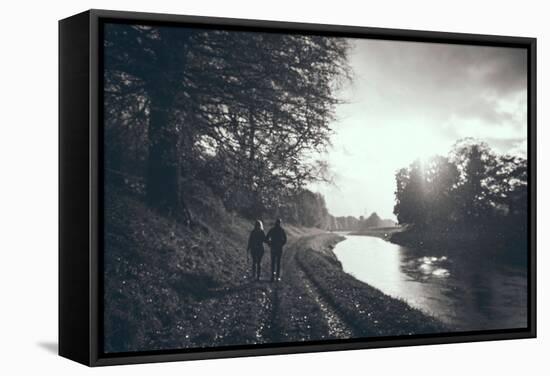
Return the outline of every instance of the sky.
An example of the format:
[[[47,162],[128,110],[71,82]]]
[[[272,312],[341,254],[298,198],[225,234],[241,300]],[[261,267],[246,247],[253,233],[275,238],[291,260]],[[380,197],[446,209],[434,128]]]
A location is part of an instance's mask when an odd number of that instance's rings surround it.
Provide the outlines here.
[[[396,219],[393,214],[395,183],[395,172],[418,158],[426,158],[435,154],[446,155],[457,140],[466,137],[473,137],[486,142],[495,152],[526,156],[527,152],[527,55],[525,49],[409,42],[352,39],[350,57],[353,79],[337,95],[346,102],[336,107],[336,119],[331,126],[334,132],[329,149],[321,158],[329,162],[333,175],[334,185],[314,184],[309,188],[324,194],[329,212],[335,216],[351,215],[356,216],[367,215],[374,211],[384,218]]]

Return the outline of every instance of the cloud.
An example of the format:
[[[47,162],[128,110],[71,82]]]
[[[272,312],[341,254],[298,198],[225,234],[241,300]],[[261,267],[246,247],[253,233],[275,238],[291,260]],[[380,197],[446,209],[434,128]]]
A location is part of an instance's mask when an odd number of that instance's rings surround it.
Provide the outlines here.
[[[435,117],[444,120],[451,116],[479,117],[497,124],[509,115],[498,110],[499,102],[513,98],[519,101],[522,96],[526,98],[527,58],[526,51],[522,49],[407,42],[367,40],[356,40],[356,49],[352,58],[358,80],[363,81],[363,85],[355,84],[371,93],[376,93],[397,105],[404,111],[425,108]]]
[[[525,126],[526,120],[526,106],[522,109],[518,109],[515,105],[522,102],[522,95],[518,95],[514,101],[513,105],[503,105],[500,98],[494,97],[490,98],[482,96],[473,96],[457,106],[457,111],[453,111],[453,115],[467,119],[472,119],[476,118],[482,121],[486,125],[490,127],[496,127],[509,124],[519,127]]]

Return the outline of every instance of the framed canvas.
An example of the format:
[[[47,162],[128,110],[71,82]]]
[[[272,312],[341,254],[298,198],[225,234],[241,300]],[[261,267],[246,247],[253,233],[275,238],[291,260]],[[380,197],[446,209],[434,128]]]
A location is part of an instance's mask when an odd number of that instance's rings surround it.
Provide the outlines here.
[[[59,24],[59,216],[59,354],[89,366],[523,338],[536,337],[536,164],[536,39],[529,38],[93,10],[64,19]]]

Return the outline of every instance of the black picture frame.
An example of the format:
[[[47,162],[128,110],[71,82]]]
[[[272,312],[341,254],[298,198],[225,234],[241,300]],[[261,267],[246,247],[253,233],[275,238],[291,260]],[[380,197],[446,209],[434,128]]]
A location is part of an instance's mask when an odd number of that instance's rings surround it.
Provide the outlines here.
[[[346,26],[205,17],[98,10],[90,10],[59,21],[59,355],[89,366],[265,355],[436,344],[528,338],[536,338],[536,39],[532,38]],[[330,340],[319,342],[237,346],[220,348],[105,354],[102,349],[103,318],[102,293],[102,184],[102,52],[102,24],[106,21],[224,28],[233,30],[295,32],[323,35],[390,40],[526,48],[528,57],[528,149],[529,193],[528,318],[528,327],[524,329],[448,333],[437,335],[414,335],[406,337],[380,337],[364,339]]]

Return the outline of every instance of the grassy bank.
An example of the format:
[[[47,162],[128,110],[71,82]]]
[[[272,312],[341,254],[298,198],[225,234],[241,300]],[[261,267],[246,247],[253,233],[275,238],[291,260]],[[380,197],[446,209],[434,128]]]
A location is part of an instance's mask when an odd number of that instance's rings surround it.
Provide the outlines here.
[[[403,335],[444,332],[450,330],[443,323],[397,299],[393,298],[345,273],[332,250],[334,245],[343,238],[331,234],[323,237],[317,237],[310,242],[304,244],[303,251],[298,253],[296,258],[298,263],[305,273],[315,284],[324,297],[353,328],[355,336],[362,337]]]

